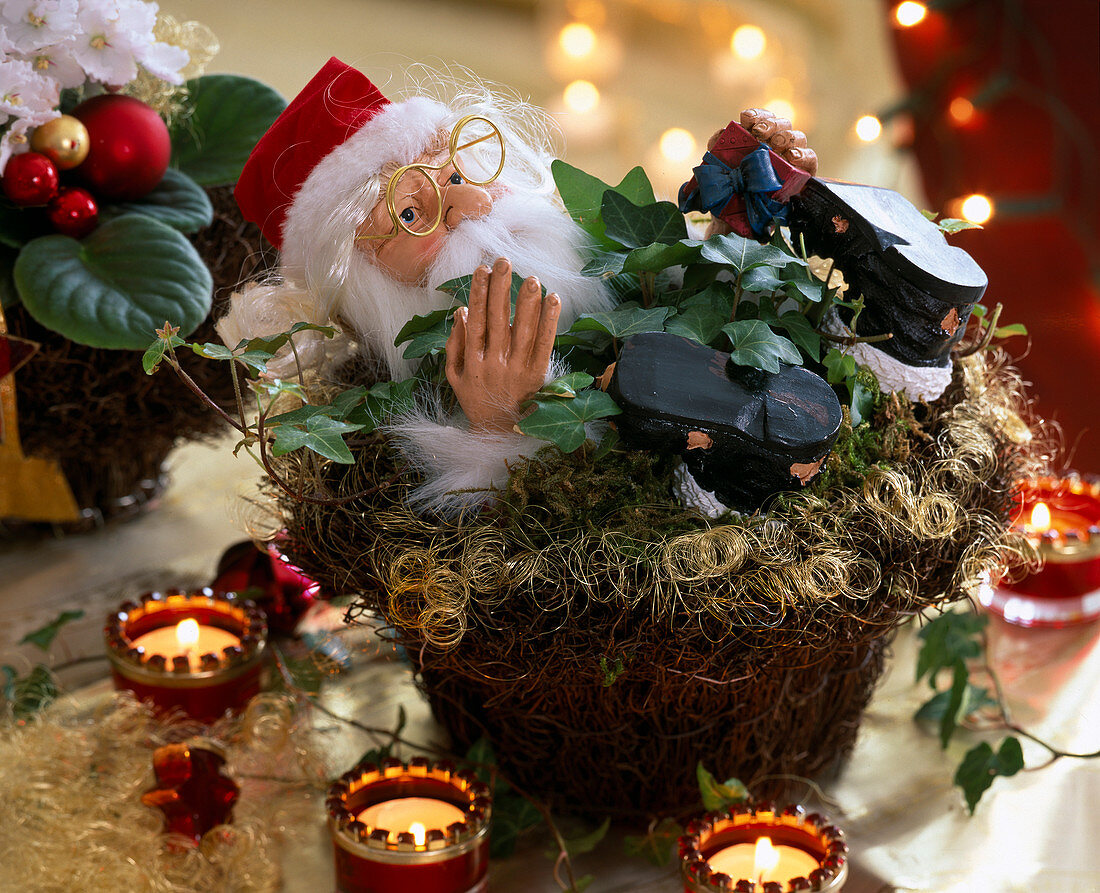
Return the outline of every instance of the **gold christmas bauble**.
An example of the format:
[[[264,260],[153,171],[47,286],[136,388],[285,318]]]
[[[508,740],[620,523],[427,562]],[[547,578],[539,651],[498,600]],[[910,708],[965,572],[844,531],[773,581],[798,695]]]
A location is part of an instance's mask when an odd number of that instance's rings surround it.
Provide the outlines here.
[[[30,138],[31,149],[49,157],[59,169],[66,170],[74,168],[83,162],[88,154],[90,142],[88,132],[84,124],[76,118],[69,115],[62,115],[37,127],[33,132]]]

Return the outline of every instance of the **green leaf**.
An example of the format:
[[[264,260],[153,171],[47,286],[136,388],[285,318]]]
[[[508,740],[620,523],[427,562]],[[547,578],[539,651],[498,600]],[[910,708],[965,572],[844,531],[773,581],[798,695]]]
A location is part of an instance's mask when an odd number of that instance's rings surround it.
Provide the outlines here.
[[[851,394],[852,398],[850,406],[851,423],[854,428],[864,421],[870,421],[876,395],[874,391],[857,378],[850,381]]]
[[[595,881],[595,876],[591,874],[587,874],[575,879],[574,887],[565,893],[582,893]]]
[[[627,854],[641,857],[651,864],[660,867],[668,865],[672,858],[677,840],[685,833],[683,827],[673,819],[666,817],[653,827],[643,836],[625,836],[624,841],[624,849]]]
[[[103,224],[81,242],[62,235],[45,236],[25,245],[15,266],[16,283],[27,311],[41,324],[67,338],[92,347],[143,350],[148,346],[150,334],[167,320],[180,328],[180,335],[187,336],[204,320],[211,308],[212,276],[192,244],[179,232],[145,215],[129,214]]]
[[[983,709],[997,706],[996,700],[990,697],[988,689],[968,684],[964,693],[962,704],[957,715],[964,717],[968,717]],[[921,706],[913,718],[917,720],[939,722],[946,713],[952,692],[948,690],[936,694]]]
[[[606,279],[621,273],[628,254],[626,251],[612,251],[594,250],[591,258],[582,269],[582,275],[594,278]]]
[[[961,659],[956,661],[953,667],[953,679],[943,714],[940,719],[940,740],[942,749],[946,749],[957,726],[959,716],[968,682],[969,676],[965,663]]]
[[[741,276],[739,284],[744,291],[752,293],[759,293],[770,294],[782,290],[784,283],[778,276],[774,268],[766,266],[757,266],[748,269]]]
[[[602,209],[602,214],[607,236],[627,248],[642,248],[657,243],[670,245],[688,237],[685,220],[678,208],[670,202],[661,202],[640,206],[612,190],[604,194]]]
[[[608,247],[614,247],[614,243],[606,237],[604,225],[601,214],[605,193],[612,191],[638,205],[652,204],[656,201],[652,187],[641,167],[635,167],[625,176],[618,186],[612,187],[595,177],[560,160],[554,160],[551,169],[559,194],[569,214],[579,226],[595,238],[597,242]]]
[[[275,442],[272,449],[273,456],[281,456],[303,447],[341,464],[354,464],[354,460],[350,451],[343,439],[345,434],[360,430],[364,426],[335,420],[324,415],[315,415],[307,419],[304,429],[287,425],[281,425],[275,429]]]
[[[208,342],[201,344],[192,344],[191,348],[194,353],[207,359],[222,361],[237,361],[249,368],[261,373],[266,371],[266,364],[274,357],[274,353],[264,350],[247,350],[239,351],[239,348],[231,349],[220,343]],[[263,339],[252,339],[258,341]]]
[[[414,316],[399,332],[393,343],[398,346],[406,341],[410,342],[402,355],[408,359],[414,359],[436,354],[444,349],[453,325],[453,308],[445,308],[420,316]]]
[[[821,337],[814,328],[807,317],[795,310],[784,312],[773,325],[777,325],[785,330],[791,339],[814,363],[820,359],[821,347]]]
[[[702,243],[696,240],[683,239],[671,244],[657,243],[632,250],[627,256],[621,268],[621,272],[660,272],[670,267],[683,266],[694,262],[700,255]]]
[[[614,658],[613,662],[608,661],[606,656],[601,655],[599,661],[599,665],[602,675],[601,683],[605,688],[609,687],[615,683],[625,670],[625,666],[623,658],[618,656]]]
[[[823,361],[827,374],[827,381],[831,384],[840,384],[857,373],[857,365],[854,358],[836,348],[830,348]]]
[[[299,321],[295,323],[291,328],[284,332],[265,337],[257,337],[243,340],[237,344],[233,350],[260,351],[273,355],[288,342],[291,336],[304,331],[314,331],[319,332],[330,338],[334,337],[336,332],[335,327]]]
[[[268,129],[287,105],[282,97],[269,87],[255,80],[234,75],[219,74],[201,77],[187,82],[190,114],[181,117],[171,133],[172,146],[171,165],[192,177],[201,186],[229,185],[236,182],[249,155],[259,139]]]
[[[11,706],[12,715],[17,721],[29,719],[54,701],[59,693],[59,689],[51,671],[45,665],[36,664],[27,676],[20,677],[11,665],[6,665],[2,668],[5,678],[3,689],[5,697]]]
[[[525,434],[552,442],[563,452],[571,452],[582,446],[586,439],[585,422],[620,414],[621,410],[606,393],[596,390],[584,390],[571,399],[535,400],[537,408],[519,422],[518,428]]]
[[[576,397],[577,392],[591,385],[594,380],[593,376],[582,372],[574,372],[554,379],[546,383],[534,396],[534,400],[543,397],[559,397],[572,398]]]
[[[1003,740],[996,754],[987,742],[983,742],[968,751],[954,778],[955,784],[963,789],[969,811],[972,814],[985,791],[989,788],[996,777],[1010,777],[1020,771],[1024,764],[1022,750],[1019,740],[1010,736]]]
[[[980,633],[988,623],[987,617],[970,612],[945,612],[924,626],[917,635],[923,642],[918,655],[915,681],[919,681],[927,675],[930,687],[935,687],[935,679],[941,669],[954,668],[956,662],[979,657],[981,653]]]
[[[565,849],[570,858],[591,852],[605,839],[610,827],[611,819],[608,815],[598,826],[590,832],[581,836],[564,840]],[[556,848],[546,852],[547,858],[556,859],[560,853]]]
[[[515,795],[500,796],[499,791],[495,793],[491,821],[490,842],[490,854],[492,858],[505,858],[514,852],[518,838],[524,832],[540,824],[542,817],[537,808],[527,800]]]
[[[784,362],[793,365],[802,365],[802,357],[797,347],[787,338],[775,334],[767,324],[759,320],[745,320],[725,324],[722,329],[730,338],[733,345],[731,360],[737,364],[750,366],[774,373],[779,372],[779,363]]]
[[[321,405],[305,405],[294,410],[272,416],[265,420],[265,428],[271,430],[281,425],[302,426],[306,424],[309,419],[317,415],[326,415],[333,418],[336,414],[334,407]]]
[[[791,260],[791,256],[773,245],[762,245],[753,240],[747,239],[734,233],[714,235],[708,238],[701,248],[701,259],[728,267],[738,274],[754,267],[763,265],[783,269]]]
[[[733,305],[734,289],[729,283],[721,282],[712,284],[702,292],[684,301],[677,314],[665,323],[665,331],[685,337],[704,345],[710,345],[722,332],[722,328],[729,320]]]
[[[720,784],[699,760],[696,770],[696,776],[704,808],[709,811],[721,809],[727,806],[746,802],[749,796],[747,788],[736,778],[730,778]]]
[[[270,400],[270,404],[274,403],[275,399],[283,395],[290,395],[303,402],[308,399],[302,386],[299,382],[285,381],[280,379],[268,380],[261,379],[249,383],[255,392],[265,394]]]
[[[614,311],[582,315],[572,326],[568,333],[591,331],[603,332],[621,340],[635,334],[664,331],[665,321],[674,311],[669,307],[644,308],[621,306]]]
[[[953,234],[961,231],[973,229],[983,229],[981,225],[963,219],[951,218],[943,218],[935,224],[944,234]]]
[[[154,374],[170,349],[186,346],[187,342],[174,333],[166,337],[160,337],[149,346],[143,355],[142,362],[143,368],[147,375]]]
[[[451,295],[457,302],[468,306],[472,284],[473,275],[467,275],[445,282],[436,289]],[[513,270],[511,288],[511,302],[513,309],[521,286],[526,278]],[[395,345],[402,343],[400,339],[409,324],[407,324],[395,340]],[[454,307],[435,312],[449,315],[453,313]],[[546,290],[540,284],[541,295],[545,298]],[[414,317],[414,320],[432,317],[431,313],[423,317]],[[409,331],[421,331],[415,328]]]
[[[999,338],[1005,338],[1017,335],[1027,335],[1028,331],[1025,325],[1019,323],[1015,323],[1004,326],[997,327],[994,331],[994,337]]]
[[[408,379],[400,382],[384,382],[373,386],[366,394],[362,405],[353,408],[346,416],[347,421],[363,425],[363,431],[369,432],[392,417],[407,414],[415,407],[415,392],[417,385],[417,379]]]
[[[60,630],[65,625],[84,616],[84,610],[65,610],[51,622],[27,634],[20,640],[19,644],[32,644],[44,651],[48,651],[49,647]]]
[[[213,209],[205,190],[187,175],[176,169],[169,168],[158,186],[139,200],[101,205],[100,211],[101,223],[130,212],[148,215],[173,228],[185,233],[192,233],[209,225],[213,219]]]
[[[615,447],[619,443],[620,437],[617,430],[609,426],[596,449],[593,453],[591,458],[593,462],[598,462],[609,454]]]
[[[818,303],[823,299],[826,284],[812,275],[804,261],[798,260],[792,261],[788,259],[787,265],[779,271],[779,278],[783,283],[782,289],[787,296],[797,301],[806,301]]]
[[[934,221],[936,217],[938,212],[925,209],[922,209],[920,212],[925,218],[931,221]]]
[[[369,749],[362,754],[360,758],[356,761],[356,765],[366,762],[380,766],[383,760],[388,759],[392,754],[393,743],[382,746]]]

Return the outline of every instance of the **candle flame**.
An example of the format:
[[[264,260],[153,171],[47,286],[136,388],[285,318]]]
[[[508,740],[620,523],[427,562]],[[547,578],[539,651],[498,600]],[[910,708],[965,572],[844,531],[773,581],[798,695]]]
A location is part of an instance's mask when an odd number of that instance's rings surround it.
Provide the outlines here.
[[[414,822],[409,825],[409,832],[413,835],[415,844],[418,845],[424,845],[426,840],[426,827],[422,824],[418,822]]]
[[[769,837],[765,836],[757,839],[754,857],[754,876],[761,877],[764,873],[774,870],[778,864],[780,856],[779,851],[773,846]]]
[[[181,648],[188,649],[196,645],[199,639],[199,624],[194,618],[187,618],[176,625],[176,634],[177,640]]]
[[[1034,507],[1031,513],[1030,524],[1034,528],[1045,531],[1049,529],[1051,524],[1051,514],[1047,505],[1042,502],[1038,502]]]

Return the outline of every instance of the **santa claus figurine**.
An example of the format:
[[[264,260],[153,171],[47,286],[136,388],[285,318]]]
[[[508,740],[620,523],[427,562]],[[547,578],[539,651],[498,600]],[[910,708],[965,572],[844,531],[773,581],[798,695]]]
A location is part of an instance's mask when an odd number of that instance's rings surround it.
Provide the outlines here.
[[[368,380],[407,379],[415,370],[393,341],[408,319],[450,306],[452,298],[436,288],[451,279],[474,274],[468,306],[457,309],[447,349],[447,375],[462,411],[451,417],[429,407],[391,421],[385,431],[424,479],[411,498],[419,508],[449,515],[483,503],[508,480],[508,466],[546,444],[514,432],[522,404],[556,371],[552,359],[553,339],[583,313],[609,309],[613,303],[598,280],[580,275],[585,238],[554,195],[548,132],[538,111],[475,86],[443,102],[422,95],[391,103],[364,75],[333,57],[291,103],[256,146],[235,187],[243,214],[282,252],[276,277],[233,295],[230,312],[218,323],[219,336],[231,347],[242,339],[285,331],[297,321],[337,325],[341,342],[365,362]],[[268,365],[269,373],[287,378],[297,375],[299,363],[323,370],[334,346],[315,332],[295,335],[296,358],[288,347]],[[512,270],[526,277],[510,323]]]

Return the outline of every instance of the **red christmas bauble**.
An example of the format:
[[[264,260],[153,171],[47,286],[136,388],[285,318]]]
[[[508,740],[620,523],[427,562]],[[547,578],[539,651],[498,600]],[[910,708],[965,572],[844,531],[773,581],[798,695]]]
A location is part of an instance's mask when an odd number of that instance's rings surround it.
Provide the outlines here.
[[[151,107],[132,97],[116,94],[103,94],[81,103],[71,114],[83,123],[89,133],[89,151],[87,157],[76,170],[98,197],[116,200],[134,200],[144,196],[159,184],[169,164],[171,145],[167,125]]]
[[[59,233],[79,239],[90,233],[98,224],[98,207],[92,195],[84,189],[77,187],[65,187],[48,203],[47,214],[54,227]]]
[[[44,205],[57,194],[59,183],[58,171],[54,163],[44,155],[33,151],[11,156],[4,170],[2,184],[5,195],[16,204],[22,206]]]

